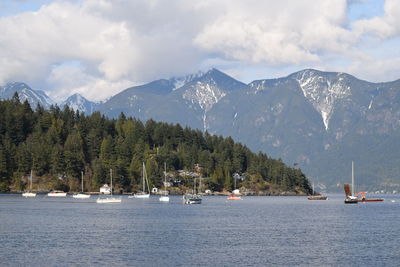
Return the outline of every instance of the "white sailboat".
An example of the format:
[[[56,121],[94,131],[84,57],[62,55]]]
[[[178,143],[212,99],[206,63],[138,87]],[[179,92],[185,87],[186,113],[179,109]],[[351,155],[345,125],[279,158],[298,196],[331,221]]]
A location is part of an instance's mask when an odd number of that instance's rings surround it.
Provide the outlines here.
[[[237,190],[236,185],[236,177],[232,177],[234,178],[234,189],[232,193],[233,194],[228,195],[227,200],[242,200],[241,196],[237,195],[237,194],[239,190]]]
[[[24,197],[36,197],[36,193],[33,193],[32,190],[32,171],[31,169],[30,180],[30,190],[26,192],[25,192],[21,195]]]
[[[121,203],[123,199],[119,198],[112,197],[113,192],[112,188],[113,184],[112,179],[112,169],[110,169],[110,174],[111,184],[110,189],[111,189],[110,193],[110,197],[104,198],[99,198],[95,201],[98,203]]]
[[[83,172],[81,172],[81,192],[73,195],[73,198],[80,199],[85,199],[90,198],[91,195],[87,194],[84,193],[83,182]]]
[[[129,198],[148,198],[150,197],[150,193],[148,180],[145,165],[143,161],[142,183],[142,187],[143,186],[142,192],[137,193],[132,196],[129,196]],[[146,193],[145,187],[146,187],[147,184],[147,189],[149,193]]]
[[[164,202],[169,202],[170,198],[169,199],[168,192],[166,186],[166,162],[164,165],[164,195],[160,196],[159,201]]]

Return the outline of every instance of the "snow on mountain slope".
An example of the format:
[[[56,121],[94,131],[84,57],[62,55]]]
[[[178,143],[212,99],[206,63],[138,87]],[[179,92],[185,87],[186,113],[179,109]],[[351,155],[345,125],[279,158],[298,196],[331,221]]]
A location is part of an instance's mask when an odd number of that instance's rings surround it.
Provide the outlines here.
[[[321,75],[319,71],[311,70],[305,70],[294,74],[295,78],[298,82],[301,89],[304,95],[312,104],[317,111],[321,114],[326,131],[329,129],[329,123],[334,110],[335,104],[338,100],[346,98],[351,95],[351,88],[346,83],[343,73],[338,73],[333,77],[325,75]]]
[[[7,83],[4,87],[0,87],[0,98],[5,99],[11,99],[15,92],[18,92],[19,98],[21,102],[28,101],[32,108],[36,108],[39,103],[43,108],[47,108],[56,103],[52,99],[47,96],[43,91],[38,90],[34,90],[24,83],[18,82],[10,82],[12,83]]]
[[[97,104],[88,100],[79,94],[75,94],[69,97],[68,98],[68,99],[61,103],[61,107],[63,107],[67,104],[73,110],[82,112],[86,114],[90,114],[94,112],[97,106]]]

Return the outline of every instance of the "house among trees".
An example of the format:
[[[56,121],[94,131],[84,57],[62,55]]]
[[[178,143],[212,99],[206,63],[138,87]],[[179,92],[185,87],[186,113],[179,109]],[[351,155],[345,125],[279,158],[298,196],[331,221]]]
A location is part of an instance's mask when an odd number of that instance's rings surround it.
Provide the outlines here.
[[[104,184],[101,188],[100,186],[100,194],[109,194],[111,193],[111,189],[109,185],[108,187],[108,184]]]

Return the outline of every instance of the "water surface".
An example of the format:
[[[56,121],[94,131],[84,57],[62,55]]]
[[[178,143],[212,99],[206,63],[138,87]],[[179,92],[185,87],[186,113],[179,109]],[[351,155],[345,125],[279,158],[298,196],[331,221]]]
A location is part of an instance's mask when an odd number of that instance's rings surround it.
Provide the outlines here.
[[[160,266],[315,266],[399,266],[400,258],[400,196],[385,196],[386,199],[392,199],[397,202],[369,203],[362,203],[355,205],[344,205],[342,195],[331,195],[327,201],[310,201],[303,197],[244,197],[242,201],[228,201],[223,197],[204,197],[202,205],[183,205],[179,196],[172,196],[170,203],[160,203],[157,196],[146,199],[129,199],[124,196],[121,204],[96,204],[96,197],[86,200],[68,198],[50,198],[43,195],[33,199],[26,199],[18,195],[0,195],[0,252],[1,266]]]

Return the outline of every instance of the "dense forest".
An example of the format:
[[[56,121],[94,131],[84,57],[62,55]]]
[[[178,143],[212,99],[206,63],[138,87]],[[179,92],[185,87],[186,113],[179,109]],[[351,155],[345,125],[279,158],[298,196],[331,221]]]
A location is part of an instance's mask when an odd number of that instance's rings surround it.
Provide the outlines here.
[[[195,173],[204,178],[204,187],[213,191],[231,191],[234,186],[234,178],[237,183],[237,187],[257,193],[280,192],[310,193],[309,182],[299,168],[285,166],[281,160],[272,159],[263,153],[253,153],[247,147],[228,138],[213,135],[175,125],[150,120],[144,123],[134,118],[126,118],[123,113],[116,119],[109,119],[96,112],[89,116],[66,107],[62,109],[53,105],[48,111],[37,105],[34,111],[27,101],[21,103],[16,93],[12,99],[0,101],[0,192],[20,192],[27,188],[29,176],[32,169],[34,176],[34,191],[44,191],[52,189],[59,189],[67,191],[79,191],[82,172],[83,172],[86,191],[98,191],[100,186],[109,182],[109,170],[112,169],[115,187],[119,192],[136,192],[140,187],[142,167],[144,161],[151,186],[161,187],[165,163],[171,185],[183,190],[191,188],[195,175],[181,175]]]

